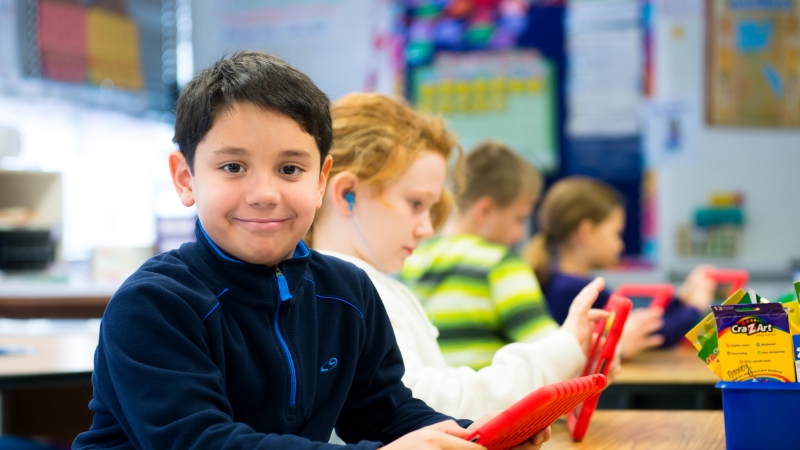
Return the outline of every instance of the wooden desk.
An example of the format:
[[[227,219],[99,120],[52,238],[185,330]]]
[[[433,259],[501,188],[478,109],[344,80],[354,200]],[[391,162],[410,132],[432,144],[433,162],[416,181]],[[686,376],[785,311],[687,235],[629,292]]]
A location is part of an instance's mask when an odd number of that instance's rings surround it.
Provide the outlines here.
[[[721,409],[721,395],[714,386],[719,380],[696,355],[696,351],[691,347],[679,346],[673,349],[648,351],[636,356],[633,360],[623,363],[621,372],[601,396],[599,407],[603,409]]]
[[[92,397],[91,375],[93,370],[93,357],[98,339],[97,331],[84,331],[36,336],[24,335],[0,335],[0,347],[10,345],[30,347],[34,352],[27,355],[0,355],[0,400],[2,404],[2,419],[0,423],[0,432],[32,437],[44,436],[70,443],[79,432],[87,430],[91,424],[93,415],[87,406]]]
[[[31,318],[97,318],[101,317],[111,297],[118,286],[97,284],[80,285],[60,284],[4,283],[0,282],[0,317],[24,319]]]
[[[716,384],[719,380],[697,356],[697,352],[693,347],[685,346],[679,346],[673,349],[647,351],[638,355],[632,360],[623,364],[621,373],[617,376],[614,382],[621,384]]]
[[[606,450],[671,450],[675,449],[688,450],[706,450],[725,449],[724,423],[722,411],[596,411],[592,418],[591,424],[583,442],[573,443],[567,431],[566,423],[562,420],[552,426],[553,434],[551,440],[543,446],[548,450],[581,449]]]
[[[98,341],[98,334],[90,332],[54,335],[32,336],[14,336],[0,335],[0,347],[11,345],[32,349],[32,354],[20,355],[0,355],[0,390],[32,386],[90,382],[93,369],[94,352]]]

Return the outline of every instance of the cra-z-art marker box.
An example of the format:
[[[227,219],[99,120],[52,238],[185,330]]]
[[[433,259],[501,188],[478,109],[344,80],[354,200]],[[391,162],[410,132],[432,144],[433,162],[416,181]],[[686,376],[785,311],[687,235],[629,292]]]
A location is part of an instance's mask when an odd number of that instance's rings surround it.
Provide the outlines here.
[[[698,357],[703,360],[710,370],[722,380],[722,376],[719,355],[718,340],[716,323],[712,312],[704,318],[691,330],[685,336],[692,344],[698,352]],[[753,303],[750,294],[749,294],[740,289],[723,302],[723,305],[744,303],[749,304]]]
[[[749,380],[783,382],[795,382],[796,378],[792,340],[787,312],[781,304],[773,303],[723,305],[711,307],[716,321],[722,379],[726,381],[744,381]]]

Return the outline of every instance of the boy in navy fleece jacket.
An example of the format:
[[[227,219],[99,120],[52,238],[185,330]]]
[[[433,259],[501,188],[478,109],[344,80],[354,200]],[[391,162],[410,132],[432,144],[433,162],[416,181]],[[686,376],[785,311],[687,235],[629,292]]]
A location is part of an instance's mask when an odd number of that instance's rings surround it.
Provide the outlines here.
[[[403,365],[386,312],[368,277],[353,265],[309,250],[301,240],[319,207],[332,161],[328,153],[332,138],[329,100],[306,76],[271,55],[248,52],[217,63],[186,85],[177,102],[175,141],[181,149],[169,158],[174,185],[184,205],[197,207],[196,242],[150,259],[119,288],[104,314],[93,374],[94,397],[89,406],[96,413],[90,430],[76,437],[73,448],[105,448],[322,449],[334,428],[353,449],[392,448],[473,449],[483,448],[461,439],[470,433],[451,419],[432,410],[402,385]],[[549,428],[522,445],[530,450],[549,437]]]

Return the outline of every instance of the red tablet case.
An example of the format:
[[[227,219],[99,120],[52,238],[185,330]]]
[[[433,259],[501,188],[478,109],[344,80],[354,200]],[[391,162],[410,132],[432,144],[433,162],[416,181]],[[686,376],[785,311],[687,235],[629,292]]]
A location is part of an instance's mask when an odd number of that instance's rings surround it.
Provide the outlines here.
[[[572,410],[581,402],[592,396],[597,395],[607,386],[607,378],[603,375],[596,374],[546,385],[534,391],[476,430],[466,439],[479,444],[490,450],[506,450],[520,444],[551,424],[557,419]]]
[[[749,274],[746,270],[734,269],[715,269],[708,272],[708,275],[719,284],[728,284],[732,285],[725,296],[729,296],[738,290],[744,288],[749,280]]]
[[[597,336],[592,345],[591,356],[584,369],[583,376],[595,374],[607,375],[621,334],[626,320],[632,308],[632,303],[630,299],[613,293],[604,309],[612,313],[611,321],[604,345],[600,346],[601,338],[607,326],[608,320],[599,321],[596,325],[595,331]],[[568,414],[567,419],[568,428],[574,441],[581,441],[585,435],[592,415],[597,406],[601,393],[597,394],[587,399]]]
[[[623,284],[618,287],[614,293],[621,296],[630,298],[640,297],[653,298],[649,304],[649,308],[658,308],[665,309],[670,304],[674,297],[675,287],[671,284]]]

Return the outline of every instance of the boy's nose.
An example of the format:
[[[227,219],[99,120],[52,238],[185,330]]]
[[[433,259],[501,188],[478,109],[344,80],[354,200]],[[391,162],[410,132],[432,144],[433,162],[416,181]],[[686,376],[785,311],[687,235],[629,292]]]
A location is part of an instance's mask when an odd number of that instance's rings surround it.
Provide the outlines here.
[[[249,187],[244,200],[251,206],[261,206],[274,205],[280,202],[281,196],[277,181],[268,176],[262,176],[260,177],[253,177],[253,182]]]

